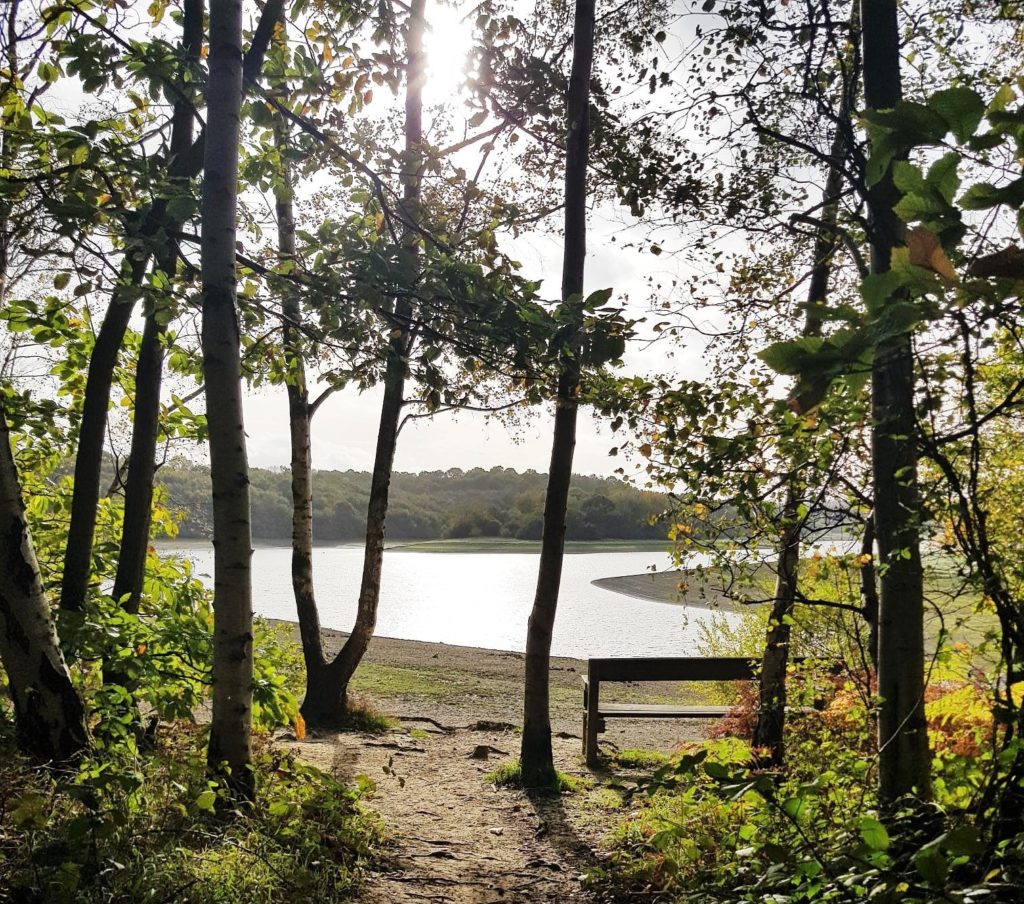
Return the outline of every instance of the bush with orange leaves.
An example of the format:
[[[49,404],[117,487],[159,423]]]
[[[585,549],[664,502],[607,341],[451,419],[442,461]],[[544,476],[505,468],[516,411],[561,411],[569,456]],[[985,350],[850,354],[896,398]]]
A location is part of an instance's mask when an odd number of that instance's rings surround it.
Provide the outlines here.
[[[990,749],[994,724],[991,693],[984,674],[972,667],[965,678],[943,677],[928,684],[926,691],[926,714],[932,748],[938,758],[982,756]],[[820,720],[821,727],[843,734],[851,742],[859,737],[868,753],[873,743],[871,724],[871,702],[867,689],[876,687],[875,674],[862,671],[838,675],[793,675],[790,679],[791,699],[814,693],[816,707],[820,712],[809,714],[811,718]],[[757,715],[758,689],[755,682],[736,682],[735,689],[737,702],[709,733],[712,738],[736,737],[748,740],[752,738]],[[790,724],[795,732],[810,727],[805,719],[791,719]]]

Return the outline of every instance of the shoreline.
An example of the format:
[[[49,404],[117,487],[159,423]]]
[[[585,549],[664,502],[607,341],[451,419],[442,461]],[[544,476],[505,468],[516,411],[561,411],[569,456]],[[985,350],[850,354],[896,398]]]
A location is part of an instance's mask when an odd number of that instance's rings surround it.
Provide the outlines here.
[[[698,608],[706,610],[733,613],[746,611],[749,607],[727,597],[724,593],[709,586],[706,581],[697,581],[695,586],[689,582],[690,572],[680,569],[675,570],[608,577],[594,579],[589,583],[601,589],[634,598],[677,606]]]

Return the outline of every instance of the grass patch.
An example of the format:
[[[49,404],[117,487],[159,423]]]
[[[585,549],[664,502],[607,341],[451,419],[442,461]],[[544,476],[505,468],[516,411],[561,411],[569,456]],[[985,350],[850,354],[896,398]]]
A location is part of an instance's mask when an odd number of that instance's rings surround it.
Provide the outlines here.
[[[640,749],[627,749],[614,754],[611,760],[612,766],[628,769],[639,769],[656,768],[670,761],[671,757],[663,752]]]
[[[398,728],[398,722],[391,717],[379,711],[366,700],[358,700],[348,706],[345,715],[343,727],[347,730],[372,734],[385,734]]]
[[[426,669],[418,669],[374,663],[364,663],[353,678],[352,686],[360,691],[380,696],[415,697],[434,698],[447,697],[452,694],[453,682],[443,679],[438,672]]]
[[[591,808],[609,811],[621,810],[623,806],[623,797],[621,793],[612,787],[604,786],[600,786],[589,791],[586,798],[586,805]]]
[[[485,780],[499,787],[522,788],[522,780],[521,765],[518,759],[504,761],[495,769],[484,776]],[[563,773],[556,769],[554,785],[549,789],[561,793],[574,793],[580,790],[592,787],[592,781]]]

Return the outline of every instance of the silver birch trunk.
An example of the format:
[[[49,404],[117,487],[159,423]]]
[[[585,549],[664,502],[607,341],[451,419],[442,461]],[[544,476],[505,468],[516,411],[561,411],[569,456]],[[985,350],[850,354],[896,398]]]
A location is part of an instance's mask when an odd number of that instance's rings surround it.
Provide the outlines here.
[[[551,643],[556,614],[563,560],[567,508],[576,436],[580,374],[580,361],[572,348],[560,360],[552,447],[544,509],[540,560],[535,597],[528,625],[524,679],[524,718],[521,745],[521,774],[524,787],[551,787],[556,777],[551,744],[549,685]],[[561,295],[563,304],[583,295],[586,248],[586,187],[590,138],[589,99],[594,47],[595,0],[577,0],[575,8],[573,58],[567,97],[567,146],[565,180],[565,231]]]
[[[36,761],[57,764],[71,762],[87,748],[88,740],[83,705],[73,685],[60,648],[27,523],[6,415],[0,406],[0,657],[7,675],[14,708],[16,734],[20,749]]]
[[[240,110],[242,95],[242,0],[219,0],[211,5],[207,120],[202,201],[202,346],[212,483],[214,563],[214,627],[213,700],[207,763],[213,772],[225,775],[230,786],[241,796],[251,796],[254,790],[251,744],[253,658],[249,484],[240,366],[240,342],[236,302],[235,254]]]

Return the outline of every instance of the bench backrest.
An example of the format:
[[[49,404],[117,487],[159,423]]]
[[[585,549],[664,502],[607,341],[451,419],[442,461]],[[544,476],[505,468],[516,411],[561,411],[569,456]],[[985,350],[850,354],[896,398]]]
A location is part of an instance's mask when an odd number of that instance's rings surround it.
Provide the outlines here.
[[[705,657],[697,658],[661,657],[641,658],[598,658],[588,660],[588,676],[591,684],[606,681],[704,681],[755,680],[761,662],[755,659],[735,657]]]

